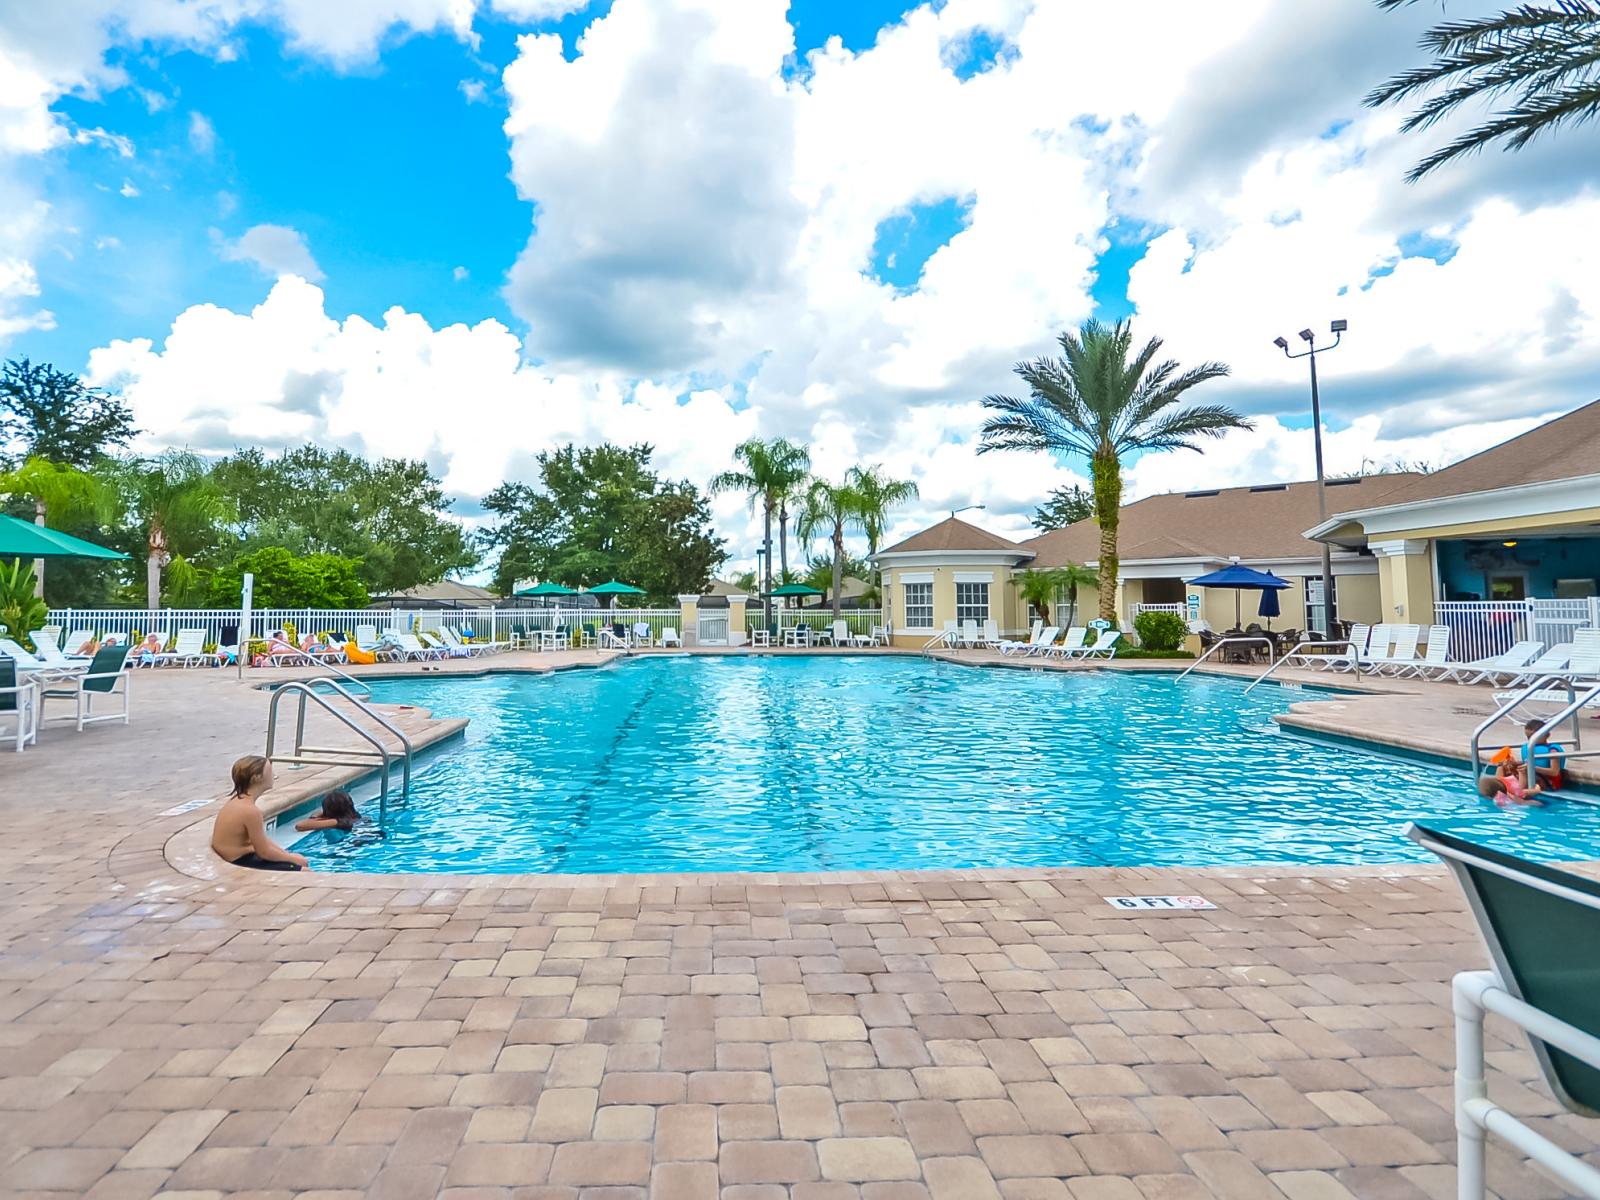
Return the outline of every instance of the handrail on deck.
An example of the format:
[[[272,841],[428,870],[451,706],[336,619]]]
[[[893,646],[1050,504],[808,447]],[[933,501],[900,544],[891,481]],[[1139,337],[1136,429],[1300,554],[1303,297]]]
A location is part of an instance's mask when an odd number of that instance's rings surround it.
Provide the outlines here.
[[[402,797],[408,794],[413,746],[409,738],[384,716],[331,680],[318,679],[310,681],[289,681],[273,689],[269,710],[265,755],[269,760],[297,765],[323,765],[346,766],[365,761],[376,761],[381,767],[379,785],[379,830],[386,830],[390,778],[393,760],[398,756],[402,766]],[[305,711],[309,699],[371,746],[371,752],[357,748],[308,746],[304,744]],[[320,683],[332,688],[335,694],[350,702],[362,715],[370,718],[399,739],[404,748],[397,756],[379,736],[336,707],[315,688]],[[285,694],[293,694],[299,697],[294,749],[291,754],[276,754],[279,708]]]
[[[1247,694],[1304,649],[1323,647],[1345,647],[1349,649],[1354,666],[1355,674],[1359,677],[1361,670],[1360,655],[1355,652],[1354,643],[1346,640],[1303,640],[1277,659],[1259,676],[1246,687],[1245,694]]]
[[[955,650],[955,639],[959,636],[956,630],[943,630],[927,641],[921,649],[920,653],[925,656],[930,655],[933,649],[940,645],[946,645]]]
[[[1226,646],[1247,643],[1261,643],[1268,646],[1270,654],[1275,653],[1275,643],[1268,637],[1257,635],[1235,637],[1225,637],[1211,646],[1188,668],[1177,677],[1177,681],[1181,681],[1219,650]]]

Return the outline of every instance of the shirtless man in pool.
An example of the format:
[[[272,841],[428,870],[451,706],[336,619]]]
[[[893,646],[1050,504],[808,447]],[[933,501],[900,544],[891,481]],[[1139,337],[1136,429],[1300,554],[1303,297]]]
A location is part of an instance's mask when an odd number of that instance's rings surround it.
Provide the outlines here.
[[[308,861],[304,856],[285,850],[267,835],[263,819],[257,804],[258,798],[273,786],[272,763],[264,757],[252,755],[239,759],[232,768],[233,793],[215,818],[211,842],[214,852],[231,864],[260,870],[295,871],[306,869]]]

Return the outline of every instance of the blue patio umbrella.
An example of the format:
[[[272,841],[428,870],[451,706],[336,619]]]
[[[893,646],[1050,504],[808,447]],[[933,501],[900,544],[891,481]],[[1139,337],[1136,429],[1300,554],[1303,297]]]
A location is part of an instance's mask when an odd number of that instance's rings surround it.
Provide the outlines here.
[[[1261,593],[1261,597],[1258,607],[1258,615],[1267,620],[1269,630],[1271,627],[1271,620],[1281,615],[1281,609],[1278,594],[1278,589],[1264,588]]]
[[[1196,578],[1190,582],[1193,586],[1227,588],[1234,589],[1236,594],[1236,628],[1241,622],[1239,593],[1243,590],[1255,590],[1272,593],[1290,586],[1286,581],[1269,572],[1261,572],[1235,563],[1225,568]],[[1276,607],[1276,597],[1274,593],[1272,601]],[[1263,596],[1263,606],[1267,603]]]

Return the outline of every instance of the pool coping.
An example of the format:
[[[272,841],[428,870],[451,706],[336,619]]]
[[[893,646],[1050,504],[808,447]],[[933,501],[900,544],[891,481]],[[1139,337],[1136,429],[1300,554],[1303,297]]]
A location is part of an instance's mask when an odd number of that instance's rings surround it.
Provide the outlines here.
[[[288,888],[321,887],[433,892],[464,889],[567,889],[607,887],[826,886],[1014,883],[1100,876],[1121,881],[1160,877],[1169,884],[1172,878],[1268,880],[1290,878],[1392,877],[1398,879],[1438,873],[1443,866],[1423,861],[1380,864],[1234,864],[1200,867],[1177,865],[1020,867],[774,872],[461,873],[275,872],[236,867],[211,852],[208,826],[225,799],[219,797],[203,805],[167,811],[157,828],[128,835],[110,856],[115,869],[121,852],[149,851],[151,837],[165,866],[190,882],[248,882]],[[371,766],[309,768],[286,787],[276,787],[261,812],[271,822],[333,787],[356,787],[377,773]],[[644,661],[659,655],[618,655],[605,661],[533,666],[496,666],[431,675],[415,673],[361,674],[362,680],[476,679],[494,675],[550,675],[565,671],[605,669],[625,661]],[[854,657],[921,657],[962,666],[1044,670],[1065,673],[1105,670],[1105,664],[1030,664],[960,659],[954,656],[891,648],[874,652],[856,651]],[[431,711],[410,705],[384,706],[420,717],[425,727],[410,734],[417,751],[428,750],[465,735],[468,718],[433,718]],[[1349,735],[1354,747],[1382,754],[1408,751],[1402,743]],[[1140,660],[1141,667],[1110,668],[1115,672],[1168,675],[1187,668],[1187,659],[1170,666],[1142,664],[1160,660]],[[1288,680],[1302,689],[1342,695],[1390,695],[1383,690],[1325,686]],[[1292,711],[1273,716],[1296,735],[1316,735],[1316,727],[1283,721]],[[1202,669],[1197,673],[1244,683],[1235,672]],[[850,657],[853,652],[839,649],[822,657]],[[266,691],[278,684],[265,681],[255,687]],[[803,657],[808,652],[798,651],[783,657]]]

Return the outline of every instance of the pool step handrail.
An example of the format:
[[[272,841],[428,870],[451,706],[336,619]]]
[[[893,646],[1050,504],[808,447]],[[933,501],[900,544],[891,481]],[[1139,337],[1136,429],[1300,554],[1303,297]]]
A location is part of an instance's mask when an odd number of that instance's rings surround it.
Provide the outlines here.
[[[1269,654],[1275,654],[1275,643],[1269,638],[1259,635],[1246,635],[1237,637],[1226,637],[1213,644],[1189,667],[1177,676],[1177,681],[1181,681],[1219,650],[1226,646],[1253,643],[1266,644],[1269,649]]]
[[[1563,674],[1547,674],[1515,692],[1511,698],[1502,703],[1474,729],[1469,742],[1469,765],[1475,778],[1482,768],[1480,749],[1483,735],[1492,727],[1539,691],[1545,690],[1552,684],[1566,686],[1569,703],[1561,712],[1572,716],[1574,744],[1578,745],[1580,734],[1579,722],[1576,713],[1581,710],[1582,704],[1572,705],[1578,694],[1570,676]],[[1592,698],[1600,688],[1599,684],[1585,695]],[[1545,730],[1541,730],[1538,736],[1542,736]]]
[[[624,639],[618,636],[610,625],[601,625],[598,630],[598,645],[603,649],[617,649],[628,655],[632,652],[632,646]]]
[[[1278,658],[1259,676],[1246,687],[1244,694],[1248,693],[1305,649],[1318,648],[1347,648],[1350,652],[1356,675],[1360,676],[1361,670],[1360,655],[1356,653],[1353,642],[1341,639],[1332,640],[1304,640],[1297,643],[1287,652]]]
[[[959,635],[956,630],[944,629],[926,642],[921,649],[921,655],[926,656],[931,656],[933,650],[941,646],[954,649],[956,640]]]
[[[409,737],[384,715],[346,690],[333,680],[290,681],[274,688],[269,707],[265,754],[270,761],[296,765],[355,766],[376,763],[379,768],[379,828],[386,831],[391,775],[397,759],[401,768],[401,802],[408,796],[414,747]],[[367,743],[372,748],[308,746],[304,742],[307,702],[313,702]],[[285,694],[298,697],[293,752],[277,754],[279,707]],[[392,750],[381,736],[330,701],[330,696],[346,701],[358,714],[394,736],[402,744],[399,751]],[[328,689],[327,695],[318,690],[319,683]]]

